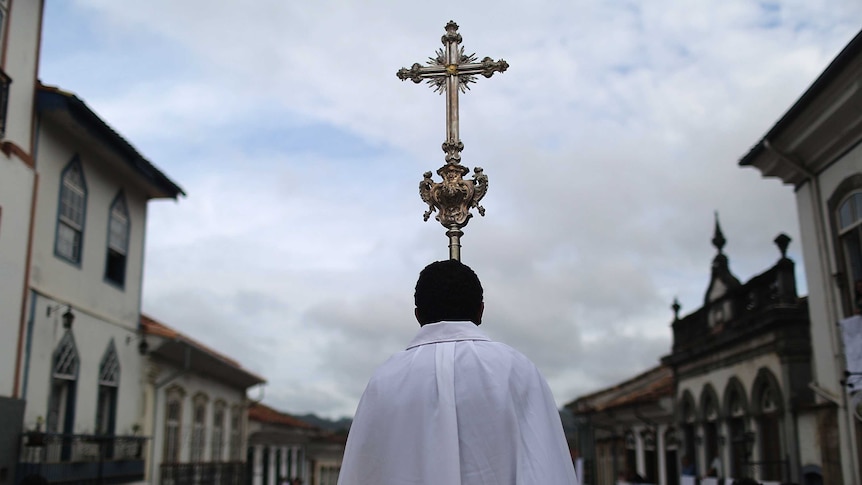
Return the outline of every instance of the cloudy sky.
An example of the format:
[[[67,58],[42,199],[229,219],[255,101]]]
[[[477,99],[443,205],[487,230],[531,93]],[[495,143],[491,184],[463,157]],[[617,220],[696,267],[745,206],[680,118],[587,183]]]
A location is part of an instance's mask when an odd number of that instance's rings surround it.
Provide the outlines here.
[[[805,290],[793,189],[737,163],[862,27],[862,4],[856,0],[532,1],[203,1],[48,0],[39,79],[75,93],[189,194],[178,201],[155,201],[150,204],[143,311],[230,356],[268,380],[263,402],[292,413],[314,412],[331,418],[352,414],[372,370],[408,342],[418,327],[412,317],[412,290],[418,272],[429,262],[449,257],[443,228],[435,221],[424,222],[417,188],[423,173],[444,164],[445,100],[426,86],[398,80],[395,71],[434,55],[448,20],[458,22],[466,51],[510,62],[507,73],[478,81],[460,101],[464,165],[483,167],[490,180],[484,219],[477,215],[464,230],[462,260],[477,270],[486,290],[485,332],[521,350],[541,368],[560,404],[648,369],[671,349],[671,302],[677,295],[686,313],[701,305],[715,249],[711,246],[715,210],[719,213],[733,272],[745,280],[772,265],[780,255],[771,240],[782,231],[794,238],[789,253],[799,264],[799,286]]]

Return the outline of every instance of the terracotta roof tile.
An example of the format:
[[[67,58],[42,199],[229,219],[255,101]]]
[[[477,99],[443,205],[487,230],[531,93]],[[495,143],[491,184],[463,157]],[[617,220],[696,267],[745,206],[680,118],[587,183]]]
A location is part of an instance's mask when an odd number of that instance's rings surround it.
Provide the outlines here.
[[[143,331],[146,335],[152,335],[162,337],[169,339],[177,339],[182,340],[217,358],[242,371],[259,378],[263,383],[266,380],[254,374],[243,368],[239,362],[223,354],[208,347],[193,339],[162,323],[155,320],[147,315],[141,314],[141,323]]]
[[[283,413],[261,403],[254,403],[249,408],[248,416],[250,420],[267,423],[277,424],[306,429],[318,429],[318,428],[289,414]]]

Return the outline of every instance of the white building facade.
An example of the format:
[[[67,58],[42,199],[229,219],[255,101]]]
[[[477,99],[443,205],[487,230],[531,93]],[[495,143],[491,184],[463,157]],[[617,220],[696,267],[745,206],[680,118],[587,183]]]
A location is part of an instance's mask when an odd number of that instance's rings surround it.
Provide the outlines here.
[[[813,377],[808,387],[815,391],[821,407],[816,430],[825,447],[824,484],[862,484],[862,424],[854,412],[850,399],[851,390],[845,385],[845,347],[837,323],[862,311],[862,143],[862,88],[862,32],[850,42],[792,107],[740,161],[740,165],[756,167],[766,177],[776,177],[785,183],[794,186],[806,271],[813,352]]]
[[[27,435],[20,457],[18,474],[40,474],[50,480],[106,478],[119,482],[143,479],[142,384],[145,358],[139,350],[141,331],[139,322],[147,209],[148,200],[163,198],[174,199],[184,193],[74,95],[58,89],[39,85],[35,91],[36,123],[33,161],[38,183],[33,208],[28,259],[25,317],[21,350],[17,363],[20,396],[26,403],[23,425]]]
[[[251,471],[246,467],[246,452],[248,440],[248,389],[266,383],[262,378],[242,368],[239,363],[144,315],[142,323],[148,358],[143,396],[142,423],[151,439],[146,455],[146,482],[153,484],[176,485],[188,484],[237,485],[248,483]]]
[[[33,130],[33,97],[36,84],[38,52],[43,2],[39,0],[11,2],[7,0],[0,0],[0,276],[0,386],[0,476],[9,477],[14,475],[24,404],[21,394],[21,383],[16,368],[20,362],[27,293],[28,268],[31,218],[37,179],[34,163]]]

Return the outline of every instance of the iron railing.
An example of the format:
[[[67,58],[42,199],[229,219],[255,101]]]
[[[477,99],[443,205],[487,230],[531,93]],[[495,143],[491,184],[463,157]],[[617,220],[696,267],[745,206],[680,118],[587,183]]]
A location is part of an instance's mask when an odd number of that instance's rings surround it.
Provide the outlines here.
[[[92,483],[96,484],[125,483],[142,480],[144,476],[144,451],[147,437],[133,436],[60,434],[54,433],[30,432],[22,434],[21,446],[19,455],[17,476],[39,475],[51,483]]]

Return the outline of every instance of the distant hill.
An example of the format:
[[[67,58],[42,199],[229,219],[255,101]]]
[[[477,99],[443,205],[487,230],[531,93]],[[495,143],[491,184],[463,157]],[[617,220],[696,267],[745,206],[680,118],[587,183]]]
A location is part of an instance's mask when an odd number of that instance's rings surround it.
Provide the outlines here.
[[[352,418],[344,417],[337,420],[331,420],[320,417],[314,414],[307,414],[305,415],[295,415],[295,417],[299,419],[322,429],[337,432],[344,432],[348,431],[352,423]]]

